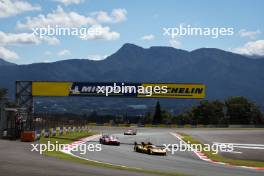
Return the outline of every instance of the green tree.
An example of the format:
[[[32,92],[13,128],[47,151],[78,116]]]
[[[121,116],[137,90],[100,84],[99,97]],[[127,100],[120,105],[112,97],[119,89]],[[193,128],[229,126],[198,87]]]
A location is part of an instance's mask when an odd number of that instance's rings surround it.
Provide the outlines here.
[[[170,112],[169,112],[165,110],[163,110],[161,114],[162,114],[163,123],[167,124],[171,124],[172,122],[172,118],[173,118]]]
[[[146,112],[144,118],[144,122],[145,124],[149,124],[152,123],[153,118],[152,117],[151,113],[150,112]]]
[[[243,97],[231,97],[227,99],[225,103],[227,109],[227,113],[226,114],[229,119],[229,123],[232,124],[257,124],[262,123],[263,119],[263,116],[261,112],[257,106],[253,103],[248,100],[247,98]]]
[[[7,94],[7,89],[1,88],[0,89],[0,99],[5,97]]]
[[[251,111],[251,123],[256,124],[254,125],[264,124],[264,117],[261,111],[260,111],[259,107],[258,107],[254,104],[252,104]]]
[[[186,113],[181,113],[176,116],[174,118],[173,116],[172,123],[175,124],[181,125],[190,124],[190,116]]]
[[[191,112],[189,112],[192,124],[202,124],[207,125],[211,124],[216,125],[220,123],[223,118],[224,120],[224,104],[218,100],[210,102],[206,100],[207,101],[201,101],[199,104],[199,105],[192,107]]]
[[[152,123],[155,124],[161,124],[162,122],[162,118],[161,107],[159,101],[158,101],[155,108],[155,113],[154,114]]]
[[[13,101],[5,100],[4,100],[6,107],[13,108],[18,108],[19,107],[17,103]],[[7,94],[8,94],[8,90],[3,88],[0,88],[0,102],[2,98],[6,98]]]

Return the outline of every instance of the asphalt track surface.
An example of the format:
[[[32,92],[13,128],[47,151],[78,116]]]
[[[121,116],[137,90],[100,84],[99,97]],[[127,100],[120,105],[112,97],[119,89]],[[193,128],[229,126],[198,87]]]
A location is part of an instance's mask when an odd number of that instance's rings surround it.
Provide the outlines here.
[[[264,171],[250,170],[251,169],[232,167],[208,162],[200,160],[194,153],[190,151],[178,152],[172,154],[168,152],[168,156],[156,156],[139,153],[133,151],[133,144],[135,141],[139,142],[143,141],[147,142],[149,141],[156,145],[171,144],[179,144],[179,140],[170,134],[170,132],[175,132],[175,129],[149,128],[139,128],[137,136],[123,136],[124,129],[118,128],[114,128],[98,127],[93,129],[106,134],[112,134],[120,138],[121,144],[120,146],[116,146],[102,145],[102,151],[98,152],[88,152],[85,154],[81,154],[78,152],[74,152],[75,155],[92,160],[114,164],[151,170],[155,170],[167,172],[176,172],[199,176],[262,176],[264,173]],[[236,131],[228,130],[228,133],[232,134]],[[98,140],[88,142],[91,143],[98,143]],[[192,133],[199,134],[199,131],[193,132],[191,129]],[[210,130],[206,132],[210,135]],[[264,131],[261,131],[263,135]],[[218,131],[220,134],[221,130]]]
[[[91,166],[84,164],[77,163],[58,159],[56,158],[43,156],[38,153],[29,151],[31,150],[30,143],[23,143],[19,141],[0,140],[0,176],[111,176],[115,175],[128,176],[150,176],[152,175],[137,172],[137,173],[134,172],[124,171]]]
[[[243,144],[247,144],[247,148],[235,148],[234,147],[235,151],[241,152],[240,154],[234,153],[220,153],[220,155],[230,158],[236,159],[251,160],[260,161],[264,161],[264,134],[264,129],[258,129],[260,130],[252,129],[237,130],[219,129],[214,130],[206,129],[202,129],[191,130],[181,129],[180,131],[184,132],[192,136],[200,141],[204,143],[208,143],[212,144],[212,142],[227,143]],[[256,149],[252,149],[255,146],[260,144],[261,144],[263,145],[263,147]],[[249,147],[249,146],[253,146],[253,147]]]
[[[175,132],[175,129],[152,128],[138,128],[138,136],[123,136],[124,129],[118,128],[96,127],[94,129],[98,131],[119,136],[122,143],[120,147],[112,146],[103,146],[103,150],[100,152],[90,152],[86,155],[79,155],[86,158],[115,164],[126,165],[132,167],[137,167],[150,170],[157,170],[161,171],[183,173],[192,175],[205,176],[259,176],[264,174],[264,171],[258,171],[242,168],[237,168],[216,164],[206,162],[201,160],[191,152],[178,152],[174,155],[168,154],[168,156],[154,156],[133,152],[133,145],[134,141],[150,141],[157,145],[165,143],[176,143],[180,142],[176,138],[169,134],[171,132]],[[55,158],[43,156],[38,153],[29,151],[31,150],[30,143],[24,143],[17,141],[0,140],[0,176],[11,176],[15,175],[22,176],[85,176],[109,176],[113,175],[132,176],[149,176],[150,174],[137,173],[128,171],[124,171],[98,167],[62,160]],[[208,130],[200,129],[194,130],[176,129],[178,131],[183,131],[205,141],[220,140],[216,142],[229,142],[231,141],[243,143],[263,143],[263,141],[256,141],[263,136],[264,130],[244,130],[240,131],[234,130]],[[90,143],[98,143],[97,140]]]

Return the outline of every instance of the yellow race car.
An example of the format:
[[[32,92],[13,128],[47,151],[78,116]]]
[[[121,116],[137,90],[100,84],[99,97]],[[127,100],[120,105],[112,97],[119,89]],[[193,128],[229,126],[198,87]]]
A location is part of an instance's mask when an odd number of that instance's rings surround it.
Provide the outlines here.
[[[158,147],[154,145],[149,142],[150,143],[146,143],[142,142],[141,144],[138,144],[136,141],[134,144],[134,150],[135,152],[144,153],[152,155],[166,155],[166,149],[162,148],[163,147]]]

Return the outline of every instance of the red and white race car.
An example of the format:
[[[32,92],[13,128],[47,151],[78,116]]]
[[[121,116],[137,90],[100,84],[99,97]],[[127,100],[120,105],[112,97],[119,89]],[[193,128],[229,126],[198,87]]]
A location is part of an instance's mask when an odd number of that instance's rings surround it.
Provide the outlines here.
[[[137,130],[133,129],[129,129],[123,133],[125,134],[123,135],[136,135],[137,134]]]
[[[119,146],[120,144],[120,142],[117,138],[117,137],[109,135],[102,135],[99,140],[100,144],[111,145],[115,145]]]

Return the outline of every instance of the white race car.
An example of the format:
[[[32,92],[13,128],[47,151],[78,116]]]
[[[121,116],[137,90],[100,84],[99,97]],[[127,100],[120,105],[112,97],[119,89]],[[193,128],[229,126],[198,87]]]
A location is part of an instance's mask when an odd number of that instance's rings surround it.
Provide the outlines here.
[[[123,133],[125,134],[123,135],[136,135],[137,134],[137,130],[133,129],[129,129]]]

